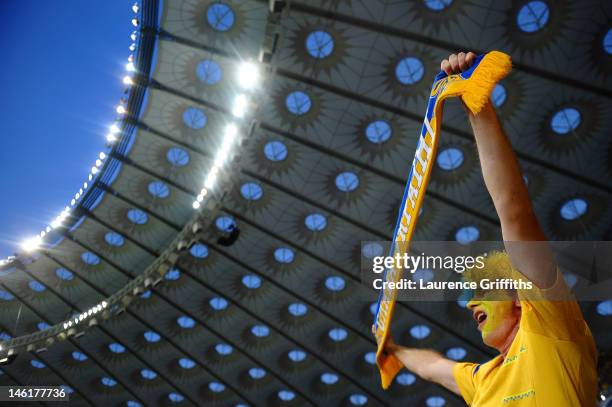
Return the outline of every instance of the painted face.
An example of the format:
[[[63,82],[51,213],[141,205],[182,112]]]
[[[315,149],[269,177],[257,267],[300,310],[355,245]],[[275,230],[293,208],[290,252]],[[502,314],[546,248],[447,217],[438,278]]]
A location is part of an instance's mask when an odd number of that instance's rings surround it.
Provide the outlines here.
[[[485,292],[478,295],[468,302],[467,307],[472,311],[473,317],[481,334],[483,341],[486,345],[500,350],[504,347],[515,326],[520,322],[521,310],[519,303],[512,295],[508,293],[501,297],[498,291],[494,296],[495,300],[487,300],[488,295]]]

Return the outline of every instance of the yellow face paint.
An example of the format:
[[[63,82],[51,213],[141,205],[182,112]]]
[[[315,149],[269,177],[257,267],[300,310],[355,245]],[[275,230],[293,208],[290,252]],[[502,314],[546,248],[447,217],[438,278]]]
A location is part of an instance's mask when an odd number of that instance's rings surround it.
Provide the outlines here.
[[[484,343],[489,346],[496,348],[505,341],[520,316],[517,309],[513,296],[509,293],[501,293],[497,291],[494,293],[480,293],[468,303],[468,308],[472,311],[475,318]],[[486,298],[495,298],[495,300],[490,300]]]

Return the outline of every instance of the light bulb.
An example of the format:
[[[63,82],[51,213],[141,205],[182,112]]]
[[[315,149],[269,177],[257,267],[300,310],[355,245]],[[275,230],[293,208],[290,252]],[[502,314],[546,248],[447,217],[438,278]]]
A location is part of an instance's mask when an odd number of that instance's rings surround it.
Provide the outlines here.
[[[233,109],[232,111],[233,115],[239,118],[242,118],[245,114],[247,109],[248,101],[246,95],[242,94],[239,94],[234,101]]]
[[[251,89],[255,87],[259,81],[259,70],[257,65],[251,62],[244,62],[239,66],[238,73],[238,81],[241,86],[247,89]]]

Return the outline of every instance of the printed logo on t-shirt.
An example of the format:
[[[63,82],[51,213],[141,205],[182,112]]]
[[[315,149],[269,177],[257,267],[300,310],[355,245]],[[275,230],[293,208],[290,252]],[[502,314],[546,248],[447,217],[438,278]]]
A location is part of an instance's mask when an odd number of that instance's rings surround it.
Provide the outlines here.
[[[535,390],[533,389],[529,389],[529,390],[513,395],[507,396],[502,399],[502,403],[505,404],[512,403],[510,402],[518,401],[531,397],[535,395]]]

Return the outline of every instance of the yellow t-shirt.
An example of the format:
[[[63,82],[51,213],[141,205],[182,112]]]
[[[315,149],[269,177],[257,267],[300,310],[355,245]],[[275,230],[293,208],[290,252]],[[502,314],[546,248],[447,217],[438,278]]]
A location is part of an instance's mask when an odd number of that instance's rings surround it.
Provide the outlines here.
[[[557,281],[552,288],[544,290],[519,290],[518,294],[522,307],[521,319],[518,331],[507,353],[506,359],[500,355],[483,364],[467,363],[459,363],[455,365],[453,373],[461,394],[468,405],[476,407],[503,406],[537,407],[584,406],[595,406],[597,393],[596,347],[590,331],[576,302],[569,291],[560,272],[557,272]],[[568,298],[564,301],[549,301],[541,298]],[[521,276],[523,280],[528,281],[525,277]]]

